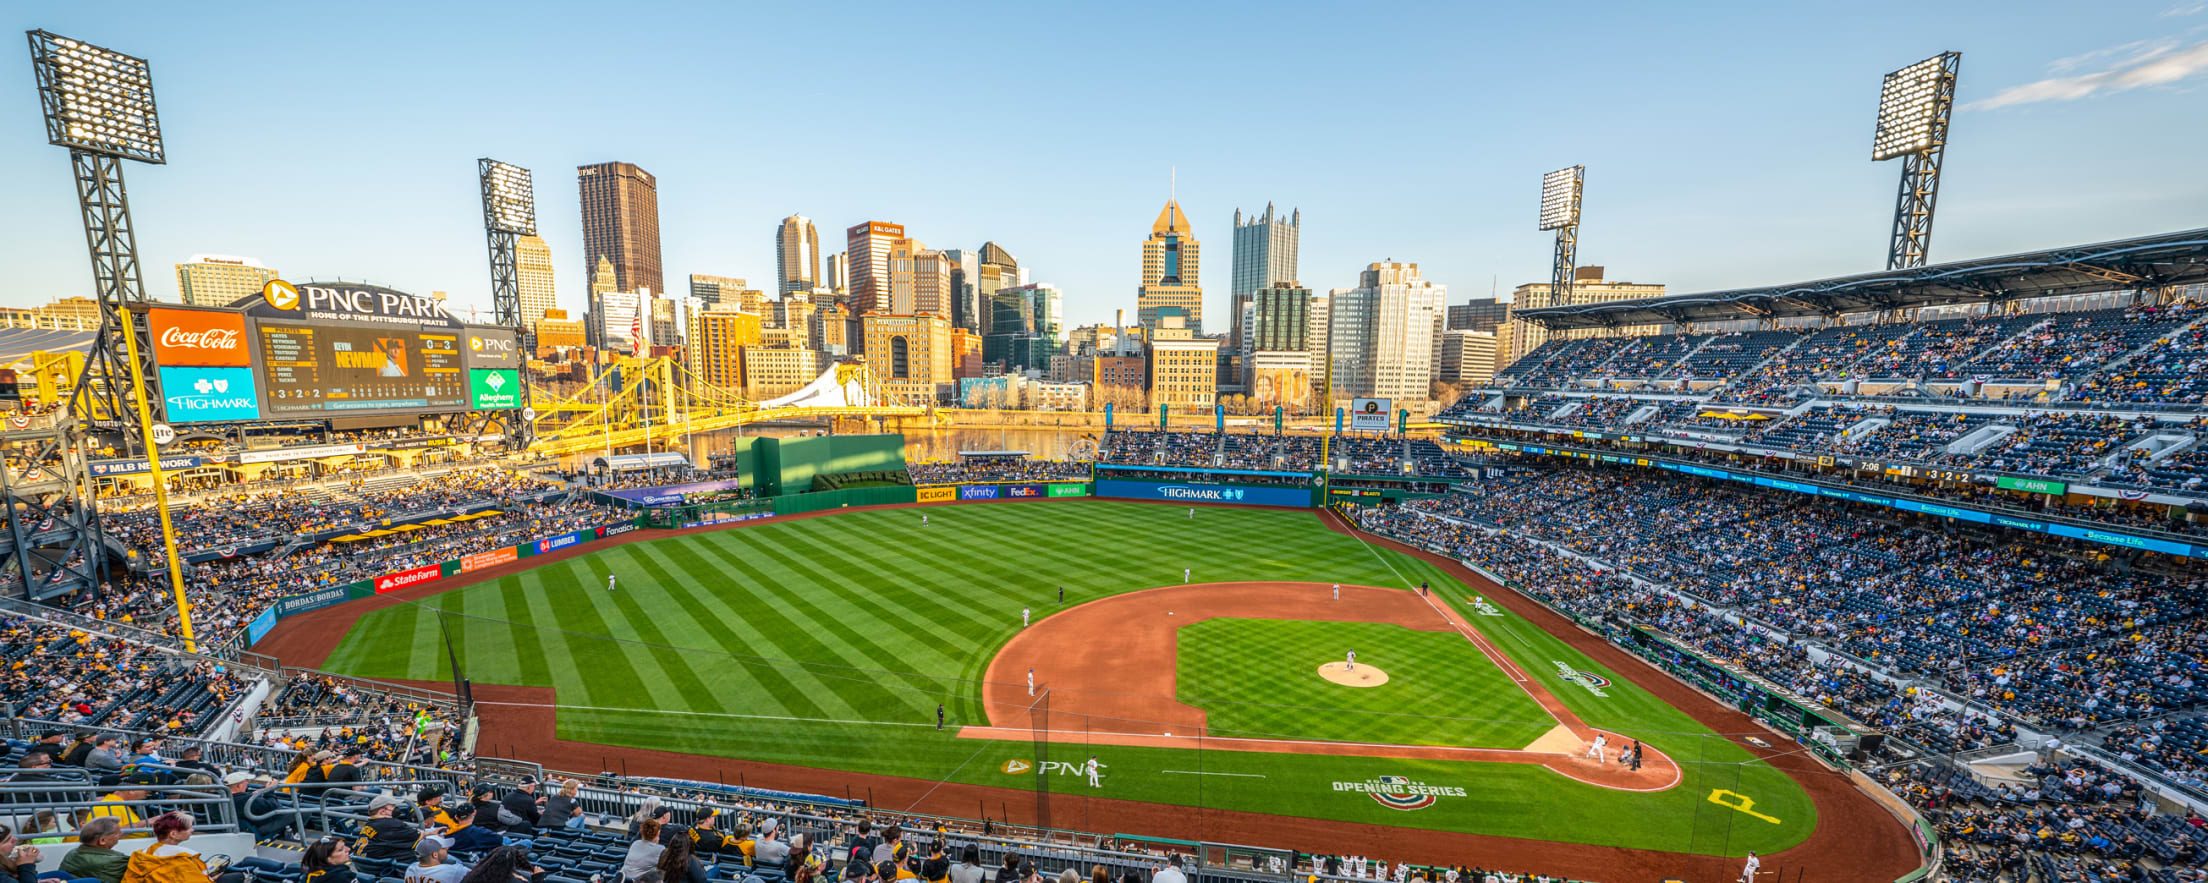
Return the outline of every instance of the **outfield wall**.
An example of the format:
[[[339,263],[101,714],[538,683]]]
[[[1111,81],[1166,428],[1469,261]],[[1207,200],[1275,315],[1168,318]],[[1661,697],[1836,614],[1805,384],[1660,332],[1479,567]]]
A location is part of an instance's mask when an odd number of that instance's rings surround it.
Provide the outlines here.
[[[1096,496],[1104,497],[1198,503],[1226,503],[1281,507],[1310,508],[1313,504],[1313,489],[1304,487],[1284,487],[1276,485],[1254,485],[1215,482],[1112,479],[1099,478],[1095,483]]]

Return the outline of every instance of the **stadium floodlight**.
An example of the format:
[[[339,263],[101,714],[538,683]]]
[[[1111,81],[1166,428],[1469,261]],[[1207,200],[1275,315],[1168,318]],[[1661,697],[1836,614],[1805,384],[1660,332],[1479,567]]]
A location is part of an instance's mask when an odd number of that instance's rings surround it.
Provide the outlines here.
[[[536,235],[536,220],[533,195],[533,177],[531,171],[512,164],[485,158],[479,159],[486,228],[490,231],[527,235]]]
[[[1945,116],[1941,111],[1943,91],[1950,98],[1953,73],[1947,69],[1948,57],[1957,53],[1945,53],[1891,72],[1884,78],[1873,145],[1873,161],[1880,161],[1928,150],[1937,145],[1936,126]]]
[[[1884,78],[1872,149],[1873,161],[1904,160],[1889,248],[1888,269],[1918,268],[1926,264],[1939,179],[1954,101],[1961,53],[1945,52],[1892,72]]]
[[[1584,166],[1574,166],[1543,175],[1538,229],[1546,231],[1560,229],[1577,224],[1579,218],[1581,193],[1584,175]]]
[[[27,34],[50,143],[77,151],[131,159],[154,164],[166,163],[148,63],[143,59],[41,30],[30,30]]]

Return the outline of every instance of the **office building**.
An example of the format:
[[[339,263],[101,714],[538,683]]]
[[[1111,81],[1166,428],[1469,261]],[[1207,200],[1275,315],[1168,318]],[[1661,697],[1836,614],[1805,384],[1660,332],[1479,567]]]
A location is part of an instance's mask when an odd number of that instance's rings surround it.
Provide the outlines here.
[[[793,215],[781,221],[777,229],[776,240],[777,272],[776,292],[808,291],[820,284],[819,238],[815,224],[801,215]]]
[[[907,239],[903,225],[870,220],[847,229],[846,269],[850,296],[854,313],[862,315],[870,312],[893,313],[889,300],[891,252],[896,242]]]
[[[1334,389],[1342,396],[1383,398],[1399,402],[1422,401],[1429,397],[1443,316],[1446,287],[1421,279],[1416,263],[1375,262],[1362,273],[1360,287],[1331,292],[1329,335]]]
[[[706,383],[732,391],[744,388],[742,353],[745,348],[758,348],[762,340],[761,316],[731,309],[706,309],[695,316],[686,352],[695,353],[696,375]]]
[[[950,321],[947,317],[928,315],[896,315],[868,314],[861,317],[866,362],[881,386],[884,397],[891,403],[925,405],[937,401],[938,389],[954,382]]]
[[[992,331],[990,325],[992,297],[997,291],[1026,284],[1025,274],[1016,257],[997,243],[991,241],[984,243],[979,251],[979,270],[975,292],[977,312],[975,332],[986,335]]]
[[[723,307],[742,310],[742,293],[749,287],[745,279],[698,274],[688,276],[690,297],[698,299],[704,309]]]
[[[29,327],[60,330],[97,330],[101,327],[102,315],[97,300],[80,296],[59,298],[44,306],[32,308],[28,311]]]
[[[582,319],[570,319],[567,311],[555,308],[546,311],[546,315],[535,324],[537,354],[556,353],[563,350],[578,349],[587,345],[589,334]]]
[[[605,350],[609,345],[599,333],[603,326],[602,317],[606,309],[602,301],[605,295],[617,291],[616,275],[610,258],[600,256],[587,277],[588,290],[585,320],[588,324],[587,339],[588,345]]]
[[[1461,304],[1447,306],[1446,330],[1460,330],[1493,332],[1507,316],[1509,305],[1494,298],[1479,298]]]
[[[1246,337],[1244,349],[1251,352],[1270,351],[1308,351],[1311,316],[1312,292],[1293,281],[1283,281],[1276,284],[1269,284],[1249,292],[1250,324],[1244,328]]]
[[[641,300],[649,305],[648,319],[649,323],[650,345],[658,347],[675,347],[683,345],[681,322],[677,303],[670,298],[660,296],[654,293],[643,293]]]
[[[1152,405],[1207,410],[1216,402],[1218,339],[1197,337],[1178,315],[1161,317],[1159,326],[1148,329],[1146,376]]]
[[[597,293],[594,297],[595,307],[589,318],[594,345],[600,348],[602,355],[629,355],[646,351],[649,345],[648,327],[639,312],[644,306],[638,293],[610,291]]]
[[[627,292],[666,292],[662,271],[656,181],[652,175],[631,163],[611,162],[577,167],[586,267],[595,267],[600,257],[611,261],[613,273],[612,290]]]
[[[811,349],[770,349],[758,346],[748,346],[740,349],[741,372],[744,380],[743,388],[746,396],[756,401],[765,400],[796,391],[819,377],[833,363],[830,355]]]
[[[848,276],[845,252],[836,252],[826,257],[823,262],[821,287],[838,296],[848,296]]]
[[[1251,353],[1246,364],[1248,378],[1247,393],[1259,405],[1284,407],[1291,413],[1301,413],[1309,408],[1314,384],[1311,374],[1312,360],[1307,351],[1271,351],[1259,350]]]
[[[1494,331],[1477,331],[1450,329],[1443,332],[1439,378],[1443,382],[1476,387],[1486,385],[1494,376],[1497,339]]]
[[[919,240],[907,238],[891,243],[890,250],[887,304],[880,311],[895,315],[934,315],[949,319],[951,315],[951,284],[950,267],[942,252],[929,249]]]
[[[1244,309],[1256,290],[1299,279],[1298,252],[1300,245],[1300,209],[1295,210],[1285,219],[1276,219],[1273,204],[1268,203],[1262,215],[1253,215],[1246,222],[1239,208],[1235,210],[1230,301],[1230,318],[1234,324],[1228,341],[1231,348],[1244,351],[1253,349],[1242,340],[1245,333],[1242,323]]]
[[[1052,356],[1060,351],[1063,328],[1063,294],[1048,282],[999,289],[992,294],[990,304],[990,333],[983,338],[982,361],[1002,363],[1007,371],[1048,370]]]
[[[192,256],[188,262],[175,265],[180,301],[188,306],[227,307],[241,299],[260,294],[267,283],[279,278],[277,272],[253,258],[203,254]]]
[[[1572,288],[1562,300],[1555,297],[1549,282],[1520,285],[1514,290],[1503,321],[1497,328],[1496,371],[1502,370],[1552,337],[1547,329],[1535,323],[1509,318],[1514,311],[1553,306],[1583,305],[1664,296],[1665,285],[1605,281],[1604,266],[1576,267]],[[1565,339],[1605,336],[1636,336],[1654,334],[1660,329],[1656,324],[1614,328],[1580,329],[1565,332],[1555,336]]]
[[[955,328],[971,330],[978,327],[980,304],[976,297],[979,268],[979,252],[965,249],[943,249],[941,254],[949,272],[949,314]]]
[[[1186,331],[1200,336],[1202,329],[1202,291],[1200,283],[1200,247],[1178,202],[1170,199],[1153,224],[1152,233],[1143,243],[1141,284],[1137,293],[1138,324],[1147,329],[1160,328],[1162,316],[1180,316]]]
[[[534,329],[549,311],[557,308],[553,257],[549,245],[540,237],[532,235],[516,237],[516,272],[520,317],[525,327]]]

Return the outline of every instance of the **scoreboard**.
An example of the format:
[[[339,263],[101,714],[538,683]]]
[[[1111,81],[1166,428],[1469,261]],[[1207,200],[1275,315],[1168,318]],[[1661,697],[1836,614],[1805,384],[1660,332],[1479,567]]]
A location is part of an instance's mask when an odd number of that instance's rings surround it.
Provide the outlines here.
[[[463,369],[460,331],[307,323],[261,322],[257,323],[256,338],[263,371],[262,386],[268,413],[273,416],[462,410],[468,408],[468,378]]]

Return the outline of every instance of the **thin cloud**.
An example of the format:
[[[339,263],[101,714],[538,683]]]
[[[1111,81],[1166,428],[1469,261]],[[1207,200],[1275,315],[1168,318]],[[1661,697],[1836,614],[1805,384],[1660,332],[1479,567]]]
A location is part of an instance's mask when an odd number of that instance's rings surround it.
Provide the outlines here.
[[[2192,0],[2192,2],[2184,2],[2161,13],[2163,17],[2180,17],[2193,15],[2208,11],[2208,0]]]
[[[2120,56],[2119,60],[2099,71],[2071,76],[2054,77],[2005,89],[1989,98],[1965,106],[1972,109],[1988,109],[2050,101],[2070,101],[2097,95],[2118,93],[2144,87],[2170,85],[2208,72],[2208,40],[2180,48],[2160,48],[2150,45],[2132,44],[2101,51],[2097,57]]]
[[[2107,65],[2111,68],[2122,67],[2166,54],[2180,45],[2175,39],[2165,38],[2157,40],[2144,40],[2096,50],[2055,60],[2048,66],[2051,73],[2061,74],[2082,68],[2089,64],[2113,57],[2120,59]]]

